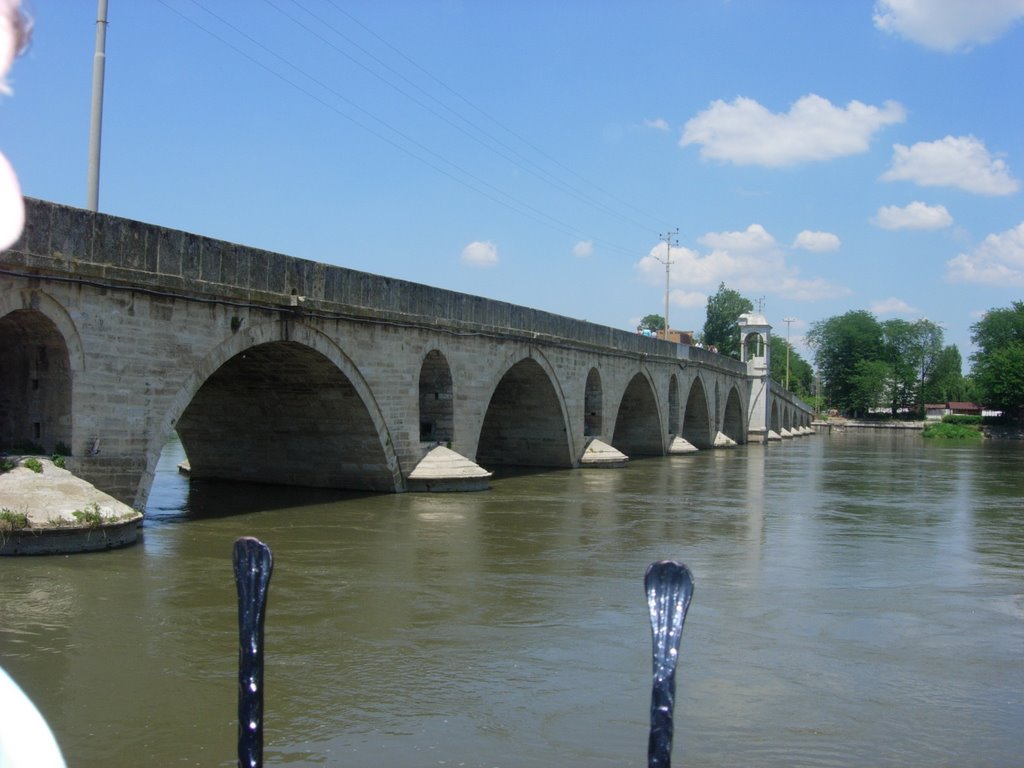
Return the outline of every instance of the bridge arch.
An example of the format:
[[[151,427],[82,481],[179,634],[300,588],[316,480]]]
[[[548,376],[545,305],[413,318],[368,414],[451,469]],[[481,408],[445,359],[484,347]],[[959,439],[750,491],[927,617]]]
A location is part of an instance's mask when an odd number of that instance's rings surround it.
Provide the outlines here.
[[[712,448],[715,435],[713,431],[714,425],[703,381],[699,375],[694,378],[690,387],[684,411],[682,437],[699,449]]]
[[[778,404],[773,399],[770,410],[769,429],[778,434],[781,433],[781,422]]]
[[[665,451],[664,433],[653,382],[645,371],[639,371],[631,378],[623,393],[617,413],[616,422],[611,445],[628,456],[646,456],[663,455]]]
[[[741,399],[736,387],[731,386],[727,395],[723,416],[722,431],[726,436],[741,444],[747,442],[747,427],[744,417],[745,410],[742,405]]]
[[[603,387],[600,372],[596,367],[591,367],[587,375],[584,393],[584,437],[594,437],[603,435]]]
[[[41,291],[31,291],[24,294],[7,291],[0,295],[0,433],[0,446],[42,449],[47,452],[71,450],[73,441],[73,376],[84,368],[84,359],[80,337],[71,318],[59,303]]]
[[[679,434],[679,388],[678,377],[674,373],[670,376],[668,391],[668,434],[673,437]]]
[[[543,356],[532,353],[506,368],[492,389],[480,431],[475,462],[484,467],[507,466],[570,467],[574,464],[564,398],[556,385],[557,380]]]
[[[453,382],[450,365],[444,353],[434,348],[424,356],[420,369],[418,392],[419,392],[419,409],[420,441],[450,443],[454,440],[454,405]]]
[[[226,339],[203,359],[180,388],[160,427],[150,439],[141,495],[144,502],[160,452],[172,429],[176,429],[192,466],[192,476],[299,485],[381,491],[401,490],[403,485],[397,457],[378,404],[356,367],[338,346],[322,333],[292,320],[255,325]]]

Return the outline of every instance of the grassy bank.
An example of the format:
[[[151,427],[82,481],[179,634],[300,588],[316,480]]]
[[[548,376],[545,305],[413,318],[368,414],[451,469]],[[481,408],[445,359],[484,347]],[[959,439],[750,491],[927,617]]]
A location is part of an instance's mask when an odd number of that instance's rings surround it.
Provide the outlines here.
[[[922,435],[924,438],[958,440],[980,440],[983,436],[979,425],[970,424],[948,423],[943,422],[927,424],[924,428]]]

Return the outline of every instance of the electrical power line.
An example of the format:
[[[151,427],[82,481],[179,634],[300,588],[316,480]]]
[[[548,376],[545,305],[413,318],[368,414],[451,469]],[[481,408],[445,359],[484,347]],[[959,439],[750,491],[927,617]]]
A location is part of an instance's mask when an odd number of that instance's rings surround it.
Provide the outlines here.
[[[545,212],[517,198],[425,145],[353,101],[326,82],[298,66],[287,57],[273,50],[268,46],[242,30],[228,19],[203,5],[197,0],[190,0],[195,6],[250,43],[292,69],[300,76],[383,128],[402,141],[397,140],[328,101],[188,15],[171,5],[165,0],[158,0],[161,4],[194,26],[284,83],[339,115],[358,127],[430,168],[488,199],[549,228],[579,239],[589,239],[603,249],[632,257],[637,254],[635,250],[584,236],[576,227]],[[628,217],[621,216],[592,198],[570,188],[547,174],[551,179],[547,182],[566,193],[638,226],[643,226]],[[266,0],[273,8],[350,59],[352,58],[318,34],[272,3]],[[437,112],[378,74],[368,70],[377,77],[436,116],[441,117]],[[489,145],[489,148],[508,161],[538,177],[538,173],[508,157]],[[439,102],[448,109],[488,137],[502,145],[507,146],[473,123]],[[425,73],[424,69],[378,36],[390,48]],[[453,94],[459,95],[428,73],[427,74]],[[475,107],[477,111],[491,119],[487,114]],[[444,122],[457,127],[449,120]],[[559,167],[566,168],[562,164],[555,162]],[[347,12],[341,11],[347,16],[352,17]],[[409,146],[403,145],[401,141],[407,142]],[[546,175],[542,168],[538,172]],[[395,71],[383,63],[391,71]]]

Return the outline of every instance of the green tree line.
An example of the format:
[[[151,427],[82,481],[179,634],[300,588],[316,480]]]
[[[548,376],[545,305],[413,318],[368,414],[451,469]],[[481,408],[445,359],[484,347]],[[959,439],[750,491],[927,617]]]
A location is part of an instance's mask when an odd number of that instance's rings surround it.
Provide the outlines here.
[[[923,415],[925,403],[967,399],[969,386],[961,374],[961,356],[955,345],[944,346],[944,336],[942,327],[927,319],[912,321],[897,319],[882,321],[866,310],[853,310],[812,324],[807,340],[813,349],[825,399],[831,407],[856,416],[865,415],[870,408],[887,408],[893,416],[902,412]]]
[[[1024,413],[1024,302],[1018,301],[1006,308],[993,308],[971,327],[971,338],[977,349],[970,359],[972,367],[969,377],[962,374],[962,357],[956,345],[945,345],[943,327],[930,320],[877,319],[869,310],[854,310],[813,323],[806,339],[813,352],[821,387],[815,387],[815,370],[780,336],[771,336],[770,378],[809,403],[816,398],[849,415],[864,415],[871,408],[886,408],[891,414],[908,413],[923,416],[925,404],[968,400],[1019,419]],[[706,320],[697,340],[725,355],[740,359],[739,316],[753,311],[753,302],[721,282],[717,292],[707,298]],[[640,325],[657,331],[665,326],[661,315],[647,315]]]
[[[971,357],[972,368],[969,376],[962,376],[962,358],[956,345],[944,345],[942,327],[929,320],[908,321],[899,319],[879,321],[868,311],[855,310],[814,323],[807,338],[813,348],[825,398],[829,405],[851,415],[862,415],[870,408],[886,407],[893,415],[902,412],[923,414],[925,404],[955,401],[970,401],[1017,417],[1024,403],[1024,302],[1014,302],[1010,308],[993,309],[970,328],[977,350]]]

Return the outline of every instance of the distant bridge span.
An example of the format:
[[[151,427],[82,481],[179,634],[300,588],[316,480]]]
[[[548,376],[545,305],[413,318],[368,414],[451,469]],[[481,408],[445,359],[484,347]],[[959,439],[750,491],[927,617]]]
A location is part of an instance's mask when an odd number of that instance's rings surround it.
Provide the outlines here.
[[[808,407],[768,381],[764,370],[717,354],[519,306],[301,259],[29,198],[25,233],[0,260],[0,445],[34,444],[46,450],[70,449],[69,469],[111,494],[141,509],[147,500],[157,460],[172,431],[178,431],[195,476],[380,491],[406,491],[410,473],[431,447],[442,443],[489,470],[501,464],[577,468],[589,442],[597,437],[630,457],[664,455],[678,435],[699,449],[712,448],[720,432],[738,444],[811,423]]]

